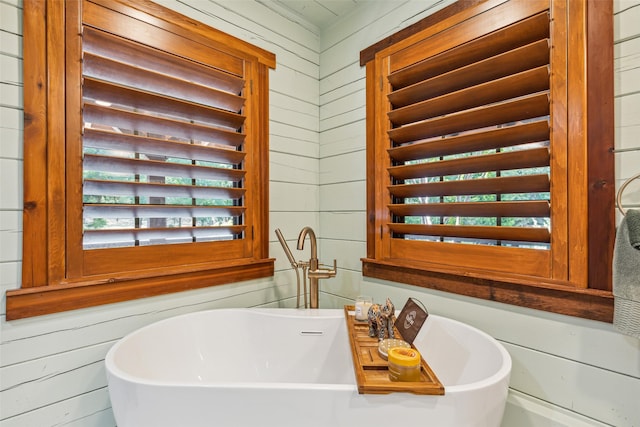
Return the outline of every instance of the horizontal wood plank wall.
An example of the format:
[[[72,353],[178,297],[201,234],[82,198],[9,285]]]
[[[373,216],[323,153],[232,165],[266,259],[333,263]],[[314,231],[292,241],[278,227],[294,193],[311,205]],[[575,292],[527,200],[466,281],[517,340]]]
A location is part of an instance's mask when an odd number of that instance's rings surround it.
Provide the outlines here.
[[[295,277],[272,231],[270,237],[270,253],[278,259],[274,279],[245,282],[189,292],[10,322],[5,321],[5,291],[20,287],[22,239],[22,55],[22,0],[0,0],[0,67],[2,74],[0,85],[0,283],[2,302],[0,309],[0,424],[4,427],[38,426],[115,427],[106,385],[104,357],[113,343],[126,334],[151,322],[183,313],[220,307],[291,306],[295,303]],[[301,26],[289,17],[258,2],[182,2],[170,0],[158,3],[275,53],[278,65],[270,73],[270,230],[280,227],[291,246],[302,226],[319,227],[318,207],[319,101],[319,31]],[[295,254],[303,258],[308,252]]]
[[[372,295],[377,302],[390,295],[398,307],[410,296],[418,297],[434,313],[458,319],[481,328],[505,344],[514,361],[510,396],[503,424],[507,427],[615,425],[620,426],[640,425],[640,413],[633,401],[640,391],[640,341],[620,334],[611,325],[477,300],[395,283],[363,280],[359,258],[366,256],[366,198],[362,194],[365,190],[365,69],[358,63],[361,50],[451,3],[433,0],[424,2],[407,2],[400,6],[394,3],[373,2],[323,32],[321,40],[320,73],[320,216],[322,234],[321,247],[323,256],[338,259],[339,280],[322,282],[321,289],[337,308],[362,293]],[[640,0],[615,0],[615,65],[616,149],[640,145],[640,26]],[[628,177],[640,171],[640,151],[618,154],[616,175],[619,185]],[[640,183],[625,191],[624,202],[628,207],[640,202]]]
[[[615,75],[616,137],[616,149],[621,151],[616,155],[617,181],[617,188],[629,178],[640,172],[640,28],[638,24],[640,20],[640,0],[621,0],[614,3],[614,22],[615,28],[614,63]],[[625,208],[640,208],[640,180],[636,180],[628,186],[623,194],[622,203]],[[618,213],[618,220],[622,217]]]
[[[504,426],[535,426],[640,425],[638,410],[627,398],[638,395],[640,342],[616,333],[610,325],[482,302],[396,284],[362,281],[360,259],[366,252],[365,175],[364,70],[358,64],[360,50],[443,7],[451,1],[405,2],[401,7],[385,1],[373,1],[324,32],[300,25],[275,7],[265,7],[263,2],[182,2],[163,0],[162,4],[276,53],[277,69],[271,72],[270,168],[271,172],[270,229],[280,227],[291,246],[304,224],[320,229],[321,257],[339,259],[338,278],[321,282],[321,305],[340,307],[363,291],[379,299],[390,295],[399,306],[409,296],[418,296],[435,314],[442,314],[476,325],[504,342],[515,360],[512,388]],[[0,284],[3,300],[0,312],[0,424],[7,427],[68,425],[73,426],[114,426],[104,376],[103,355],[119,337],[152,321],[187,312],[218,307],[270,305],[290,306],[295,300],[295,279],[274,235],[270,239],[271,255],[277,257],[275,281],[257,281],[14,322],[4,321],[4,291],[20,286],[22,177],[21,1],[0,0],[0,66],[2,73],[0,89]],[[640,139],[640,32],[636,24],[640,18],[640,0],[616,0],[616,147],[634,147]],[[640,160],[635,153],[618,155],[618,182],[633,174]],[[632,188],[624,200],[628,206],[640,202],[640,192]],[[558,383],[538,381],[551,375]],[[297,258],[308,256],[293,250]]]

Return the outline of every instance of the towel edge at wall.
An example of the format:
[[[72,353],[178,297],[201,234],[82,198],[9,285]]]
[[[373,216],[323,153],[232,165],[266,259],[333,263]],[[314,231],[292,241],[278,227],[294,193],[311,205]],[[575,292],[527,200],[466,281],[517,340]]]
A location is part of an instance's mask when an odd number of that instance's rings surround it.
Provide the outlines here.
[[[630,241],[630,237],[640,229],[640,211],[629,210],[619,225],[616,237],[613,259],[613,267],[614,325],[620,332],[640,339],[640,251]]]
[[[640,210],[631,209],[627,211],[625,216],[625,220],[629,237],[629,242],[632,247],[636,249],[640,250]]]

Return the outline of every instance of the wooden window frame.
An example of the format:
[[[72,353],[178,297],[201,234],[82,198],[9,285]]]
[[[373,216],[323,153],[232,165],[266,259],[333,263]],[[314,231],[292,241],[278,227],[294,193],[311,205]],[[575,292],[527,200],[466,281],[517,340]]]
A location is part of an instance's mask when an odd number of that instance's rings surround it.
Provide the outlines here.
[[[447,264],[391,256],[383,243],[389,232],[383,221],[388,197],[385,193],[389,160],[383,155],[387,147],[380,147],[381,134],[386,134],[386,106],[379,96],[385,59],[391,54],[463,22],[474,16],[504,5],[505,0],[467,0],[457,2],[411,26],[363,50],[360,57],[361,66],[367,66],[367,257],[363,259],[363,276],[398,282],[515,305],[611,323],[613,316],[613,299],[611,291],[611,263],[615,234],[613,134],[614,126],[613,97],[613,19],[611,2],[579,2],[564,0],[550,0],[550,11],[554,20],[564,16],[568,28],[567,43],[560,49],[554,49],[555,62],[566,61],[566,80],[558,90],[566,91],[566,125],[568,166],[566,189],[568,197],[566,246],[558,249],[562,255],[552,261],[562,273],[543,278],[534,274],[504,273],[497,274],[489,269],[463,267]],[[519,0],[510,0],[517,5]]]
[[[68,188],[65,164],[71,161],[64,149],[68,137],[65,123],[66,69],[65,65],[66,27],[65,3],[55,0],[25,0],[23,11],[24,46],[24,188],[22,284],[20,288],[6,293],[7,320],[11,320],[151,296],[271,276],[274,271],[274,259],[268,257],[268,120],[269,68],[275,68],[275,55],[147,0],[89,1],[160,28],[244,59],[250,81],[251,101],[246,112],[245,133],[255,148],[248,157],[247,188],[253,203],[247,210],[251,226],[246,235],[248,249],[239,257],[196,264],[167,267],[158,265],[145,271],[73,276],[68,275],[71,263],[66,239],[68,223],[66,194],[79,186],[73,183]]]

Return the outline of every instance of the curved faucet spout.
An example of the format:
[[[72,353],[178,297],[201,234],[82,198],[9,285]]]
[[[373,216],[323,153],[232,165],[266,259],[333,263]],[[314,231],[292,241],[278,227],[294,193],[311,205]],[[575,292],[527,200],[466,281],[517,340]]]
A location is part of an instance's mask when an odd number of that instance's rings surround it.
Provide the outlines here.
[[[303,250],[306,236],[309,235],[311,246],[311,257],[308,264],[308,276],[310,283],[310,308],[318,308],[318,302],[319,296],[318,283],[319,279],[335,277],[337,268],[335,259],[333,269],[329,269],[319,268],[319,264],[317,254],[317,245],[316,236],[313,230],[308,225],[301,230],[298,238],[297,247],[298,250]]]
[[[304,250],[304,242],[307,235],[308,234],[310,238],[311,246],[311,258],[317,260],[317,243],[315,234],[312,228],[306,225],[301,231],[298,238],[297,247],[298,250]]]
[[[317,245],[316,235],[311,227],[305,226],[301,231],[298,238],[297,247],[298,251],[304,249],[304,242],[307,235],[309,235],[311,246],[311,256],[309,260],[309,273],[314,272],[318,270]],[[319,305],[318,277],[314,277],[312,274],[308,274],[310,286],[310,308],[317,309]]]

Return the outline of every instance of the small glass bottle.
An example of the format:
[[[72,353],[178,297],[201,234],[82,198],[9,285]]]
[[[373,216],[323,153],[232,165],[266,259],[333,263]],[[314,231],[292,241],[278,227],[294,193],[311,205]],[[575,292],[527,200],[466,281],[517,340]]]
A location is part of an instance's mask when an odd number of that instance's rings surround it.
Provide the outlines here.
[[[400,381],[415,382],[420,381],[420,364],[421,358],[420,354],[417,350],[412,348],[395,347],[388,350],[388,361],[389,379],[392,381]]]

